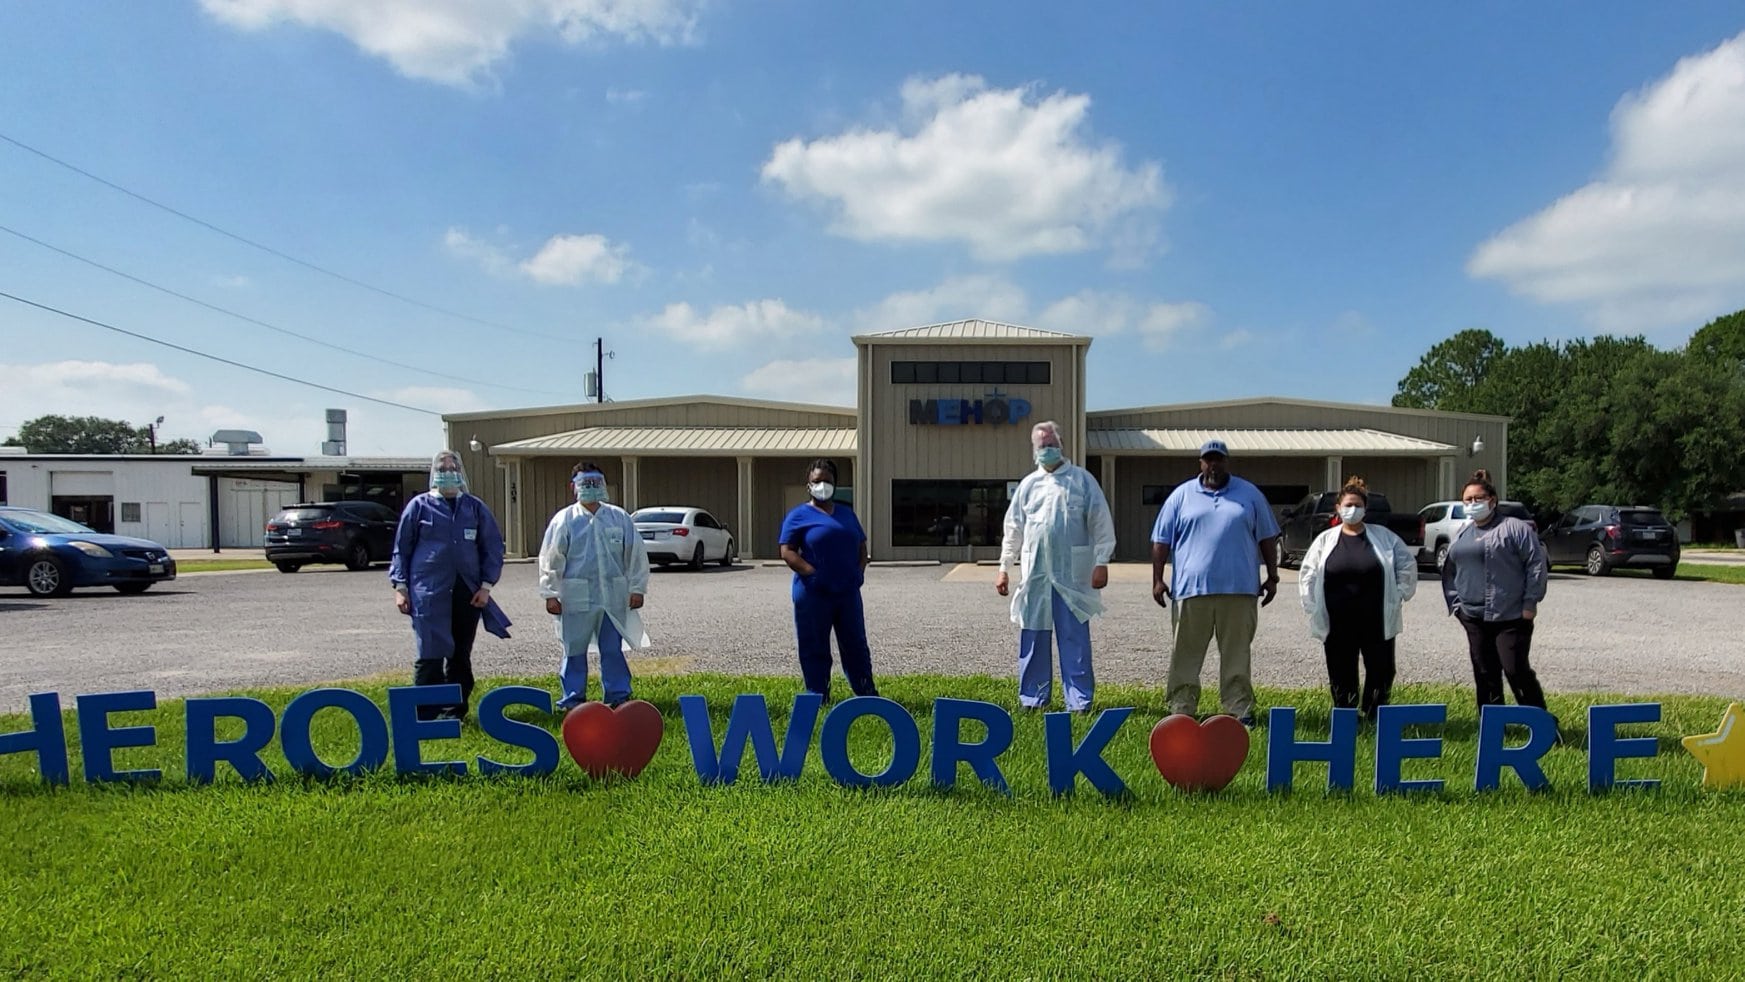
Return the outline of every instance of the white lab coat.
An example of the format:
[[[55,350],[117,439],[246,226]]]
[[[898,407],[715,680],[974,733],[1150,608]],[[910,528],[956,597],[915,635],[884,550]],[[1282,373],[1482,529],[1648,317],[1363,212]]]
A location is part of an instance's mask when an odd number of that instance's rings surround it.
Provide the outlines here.
[[[1103,610],[1099,592],[1090,587],[1093,568],[1110,562],[1116,543],[1113,521],[1100,485],[1088,471],[1065,460],[1052,472],[1040,467],[1020,481],[1005,516],[1000,570],[1009,574],[1014,563],[1021,563],[1011,602],[1011,620],[1025,630],[1053,630],[1051,591],[1058,591],[1070,610],[1083,623]]]
[[[1392,639],[1402,631],[1403,603],[1415,596],[1418,580],[1417,560],[1413,553],[1395,533],[1381,526],[1366,524],[1365,529],[1369,543],[1384,571],[1390,574],[1383,577],[1383,640]],[[1321,567],[1342,534],[1342,525],[1335,525],[1319,534],[1312,542],[1301,561],[1298,572],[1300,602],[1309,616],[1311,636],[1324,642],[1331,630],[1325,599],[1325,583]]]
[[[645,548],[629,514],[614,504],[602,503],[594,514],[578,503],[559,511],[548,525],[539,555],[540,597],[560,599],[563,613],[553,618],[556,633],[567,654],[598,653],[597,635],[601,617],[609,617],[630,649],[646,648],[650,642],[638,611],[629,608],[629,596],[634,593],[646,595],[650,570]]]

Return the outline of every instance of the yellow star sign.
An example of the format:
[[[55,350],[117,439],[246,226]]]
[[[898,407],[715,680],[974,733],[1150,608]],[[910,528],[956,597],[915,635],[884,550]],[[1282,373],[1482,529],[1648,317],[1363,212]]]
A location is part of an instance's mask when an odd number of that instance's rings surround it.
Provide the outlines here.
[[[1682,744],[1704,767],[1703,787],[1710,788],[1745,787],[1745,708],[1738,703],[1729,704],[1715,733],[1683,737]]]

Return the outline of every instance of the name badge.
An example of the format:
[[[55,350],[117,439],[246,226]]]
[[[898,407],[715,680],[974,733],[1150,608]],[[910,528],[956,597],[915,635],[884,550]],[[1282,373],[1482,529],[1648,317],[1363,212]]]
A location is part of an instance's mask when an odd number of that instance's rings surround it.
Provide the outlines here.
[[[475,528],[468,528],[464,530],[464,538],[468,541],[476,540],[478,530]]]

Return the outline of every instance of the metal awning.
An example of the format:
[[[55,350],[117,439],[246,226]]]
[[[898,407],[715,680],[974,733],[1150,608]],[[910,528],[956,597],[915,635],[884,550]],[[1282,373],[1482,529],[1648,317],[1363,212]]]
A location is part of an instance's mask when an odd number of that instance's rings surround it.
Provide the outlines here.
[[[1094,429],[1087,432],[1088,453],[1147,455],[1195,455],[1206,440],[1224,440],[1233,456],[1331,456],[1335,455],[1420,456],[1427,457],[1455,455],[1458,449],[1451,445],[1372,429],[1252,429],[1248,430],[1210,429]]]
[[[824,454],[847,455],[856,453],[857,435],[853,428],[716,427],[640,427],[604,426],[587,428],[490,446],[492,456],[560,456],[587,453],[662,456],[798,456]]]
[[[427,473],[431,463],[429,458],[395,457],[344,457],[266,458],[212,455],[191,466],[191,473],[198,476],[251,477],[261,479],[273,479],[270,475],[288,476],[291,480],[317,472],[337,471],[350,473],[379,472]]]

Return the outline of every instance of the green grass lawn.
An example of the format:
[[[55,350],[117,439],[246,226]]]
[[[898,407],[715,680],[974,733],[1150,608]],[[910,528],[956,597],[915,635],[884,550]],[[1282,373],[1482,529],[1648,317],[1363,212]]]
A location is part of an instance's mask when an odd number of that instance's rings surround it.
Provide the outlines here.
[[[117,722],[158,725],[159,746],[117,752],[118,767],[162,767],[160,787],[84,786],[41,788],[26,757],[1,757],[0,974],[78,976],[250,976],[471,977],[485,975],[881,977],[955,975],[1003,977],[1216,975],[1230,977],[1739,977],[1745,953],[1745,792],[1704,792],[1678,737],[1714,730],[1726,700],[1666,697],[1657,759],[1620,762],[1620,777],[1661,777],[1660,789],[1588,796],[1581,728],[1587,703],[1627,700],[1562,696],[1553,702],[1572,741],[1544,758],[1555,789],[1529,795],[1507,774],[1502,793],[1472,794],[1475,718],[1468,689],[1402,686],[1394,701],[1450,704],[1444,758],[1407,763],[1407,778],[1445,777],[1443,794],[1379,798],[1369,791],[1374,738],[1360,736],[1357,792],[1325,794],[1325,767],[1300,765],[1295,794],[1274,797],[1263,791],[1264,729],[1233,787],[1213,796],[1180,795],[1161,781],[1147,756],[1147,731],[1164,713],[1158,689],[1104,686],[1099,704],[1138,706],[1106,756],[1132,789],[1127,800],[1107,801],[1084,784],[1073,798],[1048,795],[1039,717],[1019,717],[1014,745],[1000,760],[1014,794],[982,790],[963,767],[955,793],[927,787],[927,756],[915,781],[896,789],[856,792],[831,783],[813,750],[798,784],[764,787],[748,763],[735,787],[701,787],[692,771],[675,699],[682,692],[710,697],[718,739],[732,693],[765,692],[781,735],[795,681],[682,675],[639,679],[637,689],[667,716],[667,737],[649,770],[635,780],[589,781],[566,757],[552,778],[399,779],[385,774],[323,785],[295,778],[271,746],[275,785],[246,787],[230,774],[208,789],[183,784],[179,703]],[[926,743],[932,697],[943,694],[1013,705],[1009,680],[912,677],[881,679],[883,691],[915,712]],[[1317,691],[1262,691],[1264,705],[1298,705],[1303,737],[1325,739],[1328,701]],[[525,758],[468,727],[461,740],[428,743],[425,759]],[[879,770],[890,744],[878,726],[856,723],[851,754],[862,769]],[[342,716],[317,717],[317,745],[341,762],[355,749]],[[251,693],[281,708],[294,690]],[[358,686],[385,705],[382,687]]]
[[[1674,580],[1712,582],[1736,584],[1745,584],[1745,565],[1705,564],[1681,562],[1674,576]],[[1615,569],[1609,575],[1621,577],[1652,578],[1652,572],[1647,569]]]
[[[245,570],[272,569],[274,565],[262,559],[223,559],[203,560],[186,560],[177,563],[177,574],[204,572],[221,572]]]

